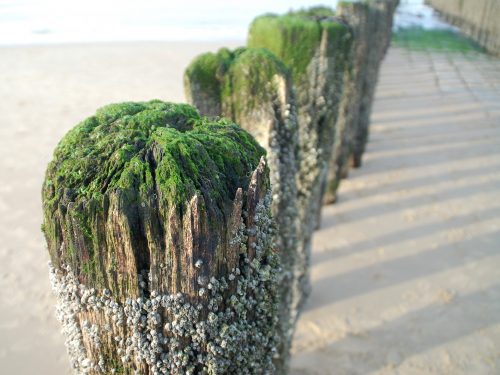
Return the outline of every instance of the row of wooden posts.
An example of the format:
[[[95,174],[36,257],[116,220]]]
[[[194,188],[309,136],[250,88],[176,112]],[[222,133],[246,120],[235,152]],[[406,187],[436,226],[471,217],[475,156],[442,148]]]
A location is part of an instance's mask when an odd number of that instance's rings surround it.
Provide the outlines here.
[[[496,0],[426,0],[426,3],[438,11],[441,17],[451,24],[460,28],[461,32],[473,39],[490,53],[500,57],[500,2]]]
[[[264,15],[254,20],[250,27],[247,47],[204,54],[194,59],[183,76],[189,105],[160,102],[123,103],[106,106],[71,130],[57,146],[43,185],[44,231],[51,259],[51,282],[58,299],[57,314],[63,328],[71,364],[77,374],[286,374],[288,370],[289,354],[295,324],[310,291],[309,270],[312,234],[319,224],[322,204],[334,202],[340,180],[347,175],[349,166],[359,167],[368,136],[370,114],[380,63],[389,44],[396,0],[340,2],[335,13],[323,6],[284,15]]]

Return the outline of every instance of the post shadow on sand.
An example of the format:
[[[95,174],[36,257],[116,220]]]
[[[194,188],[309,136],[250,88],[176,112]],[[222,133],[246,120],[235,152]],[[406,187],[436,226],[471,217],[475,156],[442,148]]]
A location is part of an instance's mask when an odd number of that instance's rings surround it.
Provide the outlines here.
[[[449,153],[457,153],[462,154],[467,152],[470,153],[476,149],[479,151],[489,147],[496,149],[496,145],[492,144],[492,140],[485,137],[484,139],[474,140],[467,142],[457,143],[459,142],[447,142],[444,144],[439,143],[433,144],[428,144],[427,147],[420,146],[424,148],[419,150],[419,146],[415,146],[411,150],[411,148],[406,152],[397,152],[383,155],[372,152],[370,156],[370,161],[375,163],[376,162],[382,161],[384,164],[393,160],[396,158],[399,161],[407,161],[411,163],[413,161],[433,154],[441,156],[448,156]]]
[[[384,165],[384,169],[371,169],[367,168],[363,170],[363,175],[387,174],[386,173],[404,169],[406,172],[412,168],[416,168],[425,166],[434,167],[438,165],[452,162],[465,161],[470,158],[474,158],[488,156],[494,157],[500,154],[500,149],[495,145],[491,145],[490,149],[483,147],[479,149],[469,148],[465,148],[463,153],[456,155],[450,155],[450,153],[436,153],[433,158],[425,161],[419,160],[418,161],[410,160],[412,165],[405,164],[403,165],[399,163],[400,157],[396,156],[387,157],[388,162],[399,162],[395,165]],[[377,163],[382,164],[381,158],[377,159]],[[365,165],[371,161],[367,158],[364,164]]]
[[[308,352],[313,354],[324,355],[331,353],[334,358],[339,358],[337,363],[333,360],[332,366],[339,366],[332,370],[332,374],[337,372],[349,374],[353,369],[346,368],[341,355],[334,356],[333,353],[348,353],[351,364],[359,355],[358,365],[363,364],[362,374],[370,374],[387,366],[396,367],[412,356],[422,353],[472,334],[491,326],[496,325],[500,322],[500,306],[497,302],[500,297],[500,284],[495,284],[488,288],[463,295],[458,295],[448,304],[433,304],[402,316],[394,320],[386,322],[380,326],[363,332],[359,335],[349,335],[339,340],[314,349]],[[375,344],[379,350],[384,351],[386,355],[374,355],[370,353]],[[485,295],[491,296],[486,301]]]
[[[425,82],[431,80],[434,82],[431,86],[429,83],[412,84],[414,87],[412,92],[408,92],[403,88],[394,84],[388,84],[383,88],[383,92],[377,99],[377,103],[382,103],[386,100],[391,100],[396,104],[398,99],[404,98],[407,106],[410,100],[412,102],[411,107],[413,109],[419,109],[418,99],[428,103],[432,100],[438,100],[449,99],[451,95],[460,94],[464,96],[467,96],[470,101],[470,92],[463,89],[463,85],[457,80],[451,80],[441,81],[431,77],[422,77],[421,79]],[[400,93],[405,93],[402,97]],[[405,80],[404,76],[401,80]],[[395,91],[397,94],[393,95]]]
[[[403,105],[407,106],[411,101],[411,109],[419,109],[423,105],[433,101],[447,99],[449,95],[443,95],[435,85],[435,83],[432,85],[421,85],[415,90],[409,91],[403,86],[397,84],[406,79],[404,75],[395,79],[394,83],[385,83],[384,86],[378,89],[377,96],[375,103],[377,106],[386,104],[399,105]],[[421,74],[420,80],[427,82],[429,79],[428,74]],[[462,90],[460,93],[463,98],[467,97],[468,100],[470,94],[467,92]],[[404,96],[400,94],[404,92]],[[397,108],[402,108],[398,106]]]
[[[431,113],[433,114],[425,113],[409,116],[404,116],[402,119],[400,114],[392,118],[388,119],[378,118],[374,120],[374,125],[378,123],[382,123],[386,126],[391,126],[391,124],[395,124],[398,126],[398,130],[406,131],[410,130],[418,130],[424,133],[424,131],[430,129],[434,130],[436,126],[439,127],[440,125],[449,126],[453,126],[454,131],[460,123],[471,125],[478,115],[482,118],[486,118],[482,112],[478,113],[477,105],[474,110],[460,111],[452,113],[439,114]],[[457,121],[456,116],[465,116],[472,113],[475,117],[473,119],[465,117],[461,121]],[[413,121],[417,121],[417,124],[413,125]],[[411,126],[407,124],[411,122]]]
[[[435,203],[433,199],[446,192],[446,198],[440,198],[439,201],[441,203],[459,198],[466,198],[478,194],[484,194],[488,192],[500,191],[500,176],[497,180],[478,183],[468,184],[464,186],[445,188],[440,189],[437,194],[436,192],[420,194],[418,196],[400,199],[393,199],[390,204],[387,202],[383,202],[357,208],[350,208],[347,213],[352,220],[364,220],[368,218],[380,216],[398,211],[405,208],[415,208],[426,205]],[[333,220],[323,220],[322,229],[326,229],[339,224]]]
[[[477,224],[479,214],[481,223],[482,222],[500,217],[500,206],[496,206],[485,210],[475,211],[471,213],[459,215],[454,215],[451,223],[440,222],[434,223],[428,223],[402,230],[388,233],[377,237],[372,237],[367,240],[357,242],[348,246],[329,250],[314,254],[312,258],[312,264],[317,265],[335,259],[351,255],[360,254],[380,247],[383,248],[407,241],[414,240],[447,230],[460,229],[460,227]]]
[[[433,99],[438,100],[442,99],[442,95],[437,95],[435,87],[428,90],[423,91],[422,89],[417,93],[410,93],[404,92],[404,95],[401,95],[401,90],[398,90],[394,85],[394,88],[388,88],[383,90],[389,91],[377,95],[377,101],[375,102],[375,106],[386,101],[392,101],[396,99],[404,98],[406,103],[406,101],[413,101],[421,99],[428,101]],[[391,92],[393,90],[396,92]]]
[[[364,197],[371,197],[383,191],[383,194],[393,193],[402,190],[409,190],[449,181],[450,177],[455,180],[459,180],[465,178],[474,178],[488,175],[496,173],[500,170],[500,161],[499,163],[483,167],[472,166],[464,169],[450,171],[444,174],[443,173],[426,175],[411,179],[402,180],[395,182],[382,183],[376,186],[370,187],[364,187],[355,193],[360,194]],[[331,220],[336,219],[333,217],[327,217],[322,220]],[[343,197],[350,197],[350,194],[347,195],[344,193]]]
[[[401,95],[401,89],[396,86],[384,88],[384,92],[378,94],[376,105],[380,105],[377,103],[383,103],[386,101],[394,103],[400,100],[405,103],[411,101],[415,106],[418,105],[416,101],[421,100],[426,102],[447,99],[457,99],[469,101],[471,100],[471,93],[461,88],[455,91],[451,91],[447,90],[441,91],[437,88],[431,87],[427,90],[420,89],[418,92],[404,92],[404,95]]]
[[[491,257],[498,255],[498,247],[494,245],[500,241],[500,230],[486,234],[482,234],[459,242],[460,246],[481,249],[474,252],[474,260],[464,256],[457,249],[457,243],[444,245],[399,258],[379,263],[347,272],[316,280],[313,284],[313,290],[329,290],[328,297],[321,299],[318,294],[313,293],[305,310],[314,310],[343,300],[348,299],[419,278],[423,278],[438,273],[465,266],[471,262]]]
[[[500,137],[500,132],[496,132],[492,123],[490,125],[478,127],[469,127],[463,128],[458,131],[449,132],[449,129],[444,128],[438,131],[433,130],[433,134],[427,134],[423,132],[419,132],[407,134],[399,136],[395,136],[391,134],[394,130],[391,129],[380,133],[370,141],[367,152],[376,154],[377,150],[372,150],[375,145],[383,143],[383,149],[388,151],[402,149],[407,149],[413,147],[420,147],[424,145],[431,145],[436,146],[443,143],[443,137],[447,137],[446,143],[455,141],[460,142],[464,142],[464,139],[469,139],[474,140],[474,137],[487,137],[490,141]],[[385,142],[391,142],[391,146],[386,148]],[[384,137],[386,138],[381,138],[379,134]],[[398,133],[401,129],[397,129]],[[384,172],[382,169],[380,172]]]
[[[443,136],[447,136],[446,145],[451,144],[472,142],[473,147],[478,141],[485,142],[491,142],[500,138],[500,132],[495,132],[491,127],[487,126],[488,127],[470,128],[466,128],[459,131],[454,131],[451,135],[444,132],[436,134],[425,135],[416,133],[417,139],[410,142],[408,134],[402,142],[387,143],[387,138],[378,136],[373,138],[369,147],[370,160],[374,160],[379,152],[396,152],[400,150],[410,150],[414,148],[425,147],[435,147],[443,145]],[[383,143],[383,148],[380,150],[372,150],[372,145],[376,145],[378,143]],[[383,136],[387,135],[390,141],[392,138],[392,129],[381,133]]]

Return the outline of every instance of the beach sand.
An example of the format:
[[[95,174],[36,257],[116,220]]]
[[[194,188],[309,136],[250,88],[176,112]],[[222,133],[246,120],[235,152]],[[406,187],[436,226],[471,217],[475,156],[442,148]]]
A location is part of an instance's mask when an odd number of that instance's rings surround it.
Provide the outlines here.
[[[362,168],[351,171],[349,178],[341,185],[338,204],[325,208],[323,215],[323,225],[314,238],[312,266],[313,293],[299,322],[294,344],[293,375],[500,375],[500,60],[480,54],[465,55],[427,51],[412,52],[392,47],[384,60],[375,102],[370,139]]]
[[[375,107],[373,131],[364,166],[351,174],[341,187],[339,204],[325,209],[322,228],[315,237],[312,275],[314,292],[299,323],[294,347],[293,374],[409,374],[498,374],[500,370],[500,100],[500,65],[497,61],[479,55],[478,63],[459,56],[457,61],[427,53],[415,54],[392,48],[384,64]],[[0,364],[3,374],[66,374],[70,372],[59,325],[54,316],[54,301],[49,287],[46,249],[40,229],[41,216],[40,190],[46,166],[59,139],[73,126],[107,103],[124,101],[158,99],[183,102],[182,72],[194,55],[226,45],[233,47],[243,43],[148,43],[18,47],[0,48]]]
[[[41,186],[47,164],[57,143],[68,130],[104,105],[115,102],[157,99],[176,102],[184,102],[182,77],[185,67],[198,54],[224,46],[235,47],[244,43],[140,43],[69,45],[0,48],[0,182],[0,362],[1,374],[68,374],[70,370],[59,325],[55,318],[54,301],[48,278],[48,255],[40,228],[42,216],[41,205]]]

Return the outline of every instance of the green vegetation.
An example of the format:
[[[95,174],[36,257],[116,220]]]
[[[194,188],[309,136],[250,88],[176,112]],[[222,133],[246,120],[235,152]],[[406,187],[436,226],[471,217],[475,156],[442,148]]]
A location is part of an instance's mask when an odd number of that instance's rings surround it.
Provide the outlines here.
[[[194,108],[188,105],[167,103],[155,100],[150,102],[113,104],[100,109],[95,115],[87,119],[68,132],[56,148],[52,162],[48,166],[43,192],[43,199],[46,210],[53,211],[64,196],[69,202],[75,202],[82,198],[98,198],[110,190],[118,189],[145,193],[157,189],[168,204],[174,204],[186,200],[197,191],[209,192],[213,199],[232,199],[236,188],[247,185],[248,175],[257,165],[264,152],[249,134],[236,125],[223,120],[211,121],[200,116]]]
[[[234,59],[242,49],[237,49],[233,52],[226,48],[222,48],[216,53],[209,52],[200,55],[193,60],[185,71],[185,79],[192,81],[196,81],[199,86],[198,88],[211,97],[218,98],[221,96],[221,79],[231,64]]]
[[[267,85],[272,84],[273,75],[288,76],[288,71],[282,62],[273,54],[266,49],[258,48],[248,48],[243,51],[239,55],[233,62],[229,70],[224,84],[225,86],[222,98],[223,107],[230,111],[233,119],[238,119],[241,113],[258,107],[261,103],[270,101],[273,90],[269,90]]]
[[[99,109],[96,114],[80,123],[66,134],[55,149],[53,159],[48,166],[42,192],[44,215],[43,229],[54,265],[68,264],[94,286],[102,288],[106,285],[105,267],[118,269],[118,253],[108,233],[115,230],[108,211],[113,200],[118,206],[126,226],[130,226],[137,262],[147,262],[136,233],[140,231],[139,220],[149,220],[150,207],[158,207],[157,217],[165,217],[173,206],[181,216],[189,200],[196,194],[203,197],[208,207],[222,215],[231,207],[237,188],[248,186],[252,173],[265,153],[250,134],[235,124],[225,120],[213,121],[201,116],[195,108],[189,105],[168,103],[154,100],[149,102],[113,104]],[[115,284],[111,289],[122,288],[133,291],[133,278],[127,278],[121,285]]]
[[[205,100],[209,97],[211,101],[221,104],[221,115],[236,119],[241,112],[255,108],[259,103],[268,101],[270,93],[267,87],[275,74],[287,76],[288,71],[284,64],[271,52],[263,48],[239,48],[233,51],[224,48],[215,53],[209,53],[201,55],[192,61],[184,74],[189,86],[197,87],[198,91],[193,96],[193,105],[201,107],[197,100]]]
[[[286,65],[291,70],[294,81],[298,81],[306,71],[307,67],[314,56],[321,40],[321,26],[315,19],[291,14],[281,16],[267,15],[256,18],[250,26],[248,42],[248,47],[261,47],[266,48],[278,56]]]
[[[318,50],[324,31],[328,36],[328,40],[335,40],[339,37],[350,39],[350,32],[347,26],[333,19],[334,11],[326,7],[315,7],[279,16],[270,14],[257,17],[250,26],[248,41],[248,46],[266,48],[280,58],[291,71],[294,82],[299,83],[302,79],[308,67]],[[339,45],[331,45],[338,52]],[[330,50],[327,54],[333,53]]]
[[[446,52],[483,52],[482,48],[476,43],[470,39],[467,38],[452,30],[444,30],[434,29],[428,30],[416,27],[412,27],[399,30],[393,34],[393,42],[398,46],[412,50],[428,50]]]

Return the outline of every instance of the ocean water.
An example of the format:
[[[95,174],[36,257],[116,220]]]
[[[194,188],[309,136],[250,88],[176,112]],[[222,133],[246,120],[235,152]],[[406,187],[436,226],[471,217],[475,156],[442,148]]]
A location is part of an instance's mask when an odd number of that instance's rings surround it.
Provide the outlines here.
[[[93,42],[116,41],[209,40],[245,40],[248,25],[255,16],[269,12],[283,13],[289,10],[318,4],[318,0],[254,0],[246,1],[224,0],[120,0],[116,1],[110,0],[0,0],[0,45],[23,44]],[[322,5],[335,6],[337,1],[324,1]]]
[[[255,16],[269,12],[282,13],[292,9],[320,5],[335,7],[338,0],[254,0],[246,1],[224,0],[178,0],[174,1],[162,0],[85,0],[81,1],[69,0],[0,0],[0,45],[9,45],[125,41],[170,41],[245,40],[248,25]],[[431,9],[423,5],[423,0],[402,0],[396,19],[396,25],[407,25],[421,24],[425,26],[439,25]]]
[[[426,29],[455,29],[450,25],[442,21],[434,10],[430,7],[424,4],[424,0],[400,0],[400,4],[397,9],[394,20],[394,29],[413,27],[420,27]]]

